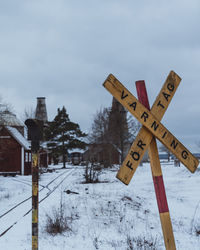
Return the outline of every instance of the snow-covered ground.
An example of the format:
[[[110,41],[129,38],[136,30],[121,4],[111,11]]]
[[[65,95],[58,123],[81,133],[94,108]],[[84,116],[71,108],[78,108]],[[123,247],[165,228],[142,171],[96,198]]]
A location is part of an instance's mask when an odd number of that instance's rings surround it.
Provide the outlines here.
[[[74,249],[78,250],[103,249],[107,250],[148,249],[165,249],[151,174],[149,163],[138,168],[130,184],[127,187],[115,178],[118,167],[112,169],[104,170],[100,178],[102,183],[92,184],[84,184],[84,166],[68,166],[67,170],[59,169],[56,172],[43,174],[40,179],[41,199],[49,192],[54,189],[57,182],[61,185],[41,203],[39,209],[39,250],[69,250]],[[198,170],[192,175],[184,166],[178,167],[174,167],[173,163],[162,163],[162,167],[167,196],[177,249],[182,250],[200,250],[200,236],[195,233],[200,230],[200,171]],[[31,213],[23,217],[23,215],[31,208],[31,199],[28,200],[19,207],[1,218],[1,216],[16,204],[25,199],[30,197],[31,193],[31,176],[19,176],[15,177],[0,177],[0,230],[0,234],[15,222],[17,222],[10,230],[0,237],[0,249],[9,250],[26,250],[31,249]],[[67,219],[70,230],[58,235],[49,235],[45,230],[48,215],[51,217],[62,208]],[[66,194],[65,190],[70,190],[77,193]],[[48,183],[58,176],[58,178],[47,186]],[[65,175],[66,179],[60,183]],[[147,247],[142,249],[141,245]]]

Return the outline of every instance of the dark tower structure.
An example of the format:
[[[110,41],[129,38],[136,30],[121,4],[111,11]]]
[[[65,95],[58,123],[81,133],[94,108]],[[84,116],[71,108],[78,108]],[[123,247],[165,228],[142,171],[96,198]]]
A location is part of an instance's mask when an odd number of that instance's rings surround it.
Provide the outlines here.
[[[127,117],[127,112],[123,106],[113,97],[111,111],[110,110],[108,129],[109,139],[111,143],[115,145],[117,148],[121,150],[121,151],[122,161],[126,152],[127,144],[129,139],[129,135]]]
[[[42,120],[43,122],[47,122],[48,118],[47,117],[47,112],[45,100],[45,97],[37,97],[37,104],[35,114],[35,119]]]

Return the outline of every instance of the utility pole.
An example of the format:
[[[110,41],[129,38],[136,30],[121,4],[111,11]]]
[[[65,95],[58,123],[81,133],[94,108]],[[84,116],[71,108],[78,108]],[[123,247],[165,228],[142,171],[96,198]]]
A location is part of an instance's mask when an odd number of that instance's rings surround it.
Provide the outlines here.
[[[32,250],[38,250],[38,187],[39,167],[38,165],[39,151],[40,142],[43,138],[43,121],[35,119],[28,119],[24,122],[28,128],[28,140],[31,140],[32,161]]]

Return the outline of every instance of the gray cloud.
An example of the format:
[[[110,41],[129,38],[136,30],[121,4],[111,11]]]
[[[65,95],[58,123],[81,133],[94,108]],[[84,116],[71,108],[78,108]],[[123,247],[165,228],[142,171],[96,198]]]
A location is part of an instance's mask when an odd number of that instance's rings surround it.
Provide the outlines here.
[[[198,126],[200,117],[199,92],[199,86],[198,81],[199,77],[200,37],[199,31],[200,14],[200,4],[198,0],[184,1],[136,1],[68,1],[61,0],[55,1],[27,1],[23,0],[19,2],[8,0],[0,3],[0,93],[6,101],[12,104],[18,114],[22,114],[26,106],[36,106],[36,96],[45,96],[50,120],[55,116],[57,108],[65,105],[72,120],[79,123],[82,129],[86,130],[90,127],[93,114],[102,106],[107,106],[111,104],[112,97],[101,85],[109,73],[113,73],[122,83],[136,95],[134,81],[141,79],[145,79],[149,95],[150,103],[152,104],[170,70],[173,70],[182,77],[182,82],[162,122],[176,135],[191,148],[195,145],[194,138],[200,140]]]

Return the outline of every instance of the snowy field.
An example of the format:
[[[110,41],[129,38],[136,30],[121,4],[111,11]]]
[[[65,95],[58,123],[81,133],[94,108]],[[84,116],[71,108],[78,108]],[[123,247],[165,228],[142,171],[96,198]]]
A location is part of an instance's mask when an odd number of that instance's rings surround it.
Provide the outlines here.
[[[101,183],[93,184],[84,184],[84,166],[67,166],[66,170],[58,168],[55,172],[43,174],[40,179],[40,200],[45,197],[48,192],[49,196],[40,203],[39,214],[39,250],[90,250],[101,249],[105,250],[158,249],[165,249],[164,244],[152,179],[149,163],[138,168],[130,184],[127,187],[115,178],[118,167],[104,171],[100,177]],[[191,174],[184,166],[178,167],[174,167],[173,163],[162,163],[162,167],[164,180],[177,249],[182,250],[200,250],[200,170],[198,169],[195,174]],[[31,212],[25,215],[31,209],[31,199],[28,199],[31,194],[31,176],[18,176],[16,177],[0,177],[0,249],[9,250],[27,250],[31,249]],[[61,234],[50,234],[46,232],[48,218],[52,218],[62,210],[62,216],[67,219],[68,230]],[[5,215],[7,211],[24,199],[28,200]],[[17,223],[12,228],[2,235],[13,223]],[[70,190],[76,192],[67,194],[65,190]],[[58,188],[54,190],[56,184],[60,184]],[[54,182],[50,183],[54,178]]]

